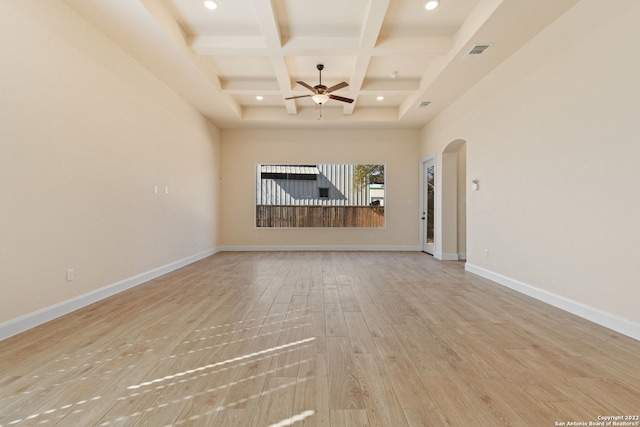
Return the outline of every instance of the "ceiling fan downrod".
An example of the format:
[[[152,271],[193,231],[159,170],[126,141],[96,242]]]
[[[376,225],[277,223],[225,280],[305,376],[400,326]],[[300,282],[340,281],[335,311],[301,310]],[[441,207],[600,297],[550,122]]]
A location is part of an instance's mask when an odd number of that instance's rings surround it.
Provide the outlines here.
[[[319,85],[317,86],[322,86],[322,79],[321,81],[322,73],[323,68],[324,70],[324,65],[322,64],[317,64],[317,68],[319,71]]]

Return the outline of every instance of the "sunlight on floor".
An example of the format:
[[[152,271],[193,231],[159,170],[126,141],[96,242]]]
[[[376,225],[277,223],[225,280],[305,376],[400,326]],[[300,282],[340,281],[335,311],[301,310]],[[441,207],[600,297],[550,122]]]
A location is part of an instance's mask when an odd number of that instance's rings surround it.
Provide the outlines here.
[[[281,374],[290,369],[296,369],[314,362],[313,358],[302,358],[300,351],[312,346],[316,338],[308,337],[209,363],[130,385],[114,398],[110,395],[109,400],[117,402],[114,407],[111,402],[101,403],[103,407],[112,407],[104,418],[95,424],[103,427],[130,422],[138,422],[146,415],[166,410],[166,421],[171,421],[170,425],[181,425],[195,422],[212,421],[207,417],[215,417],[217,412],[238,407],[305,382],[313,377],[286,377]],[[205,327],[196,330],[176,345],[176,349],[182,345],[196,346],[207,341],[230,337],[227,341],[176,353],[160,357],[158,347],[148,348],[148,344],[162,344],[171,338],[167,336],[125,343],[107,348],[62,355],[52,361],[51,365],[60,364],[60,368],[32,375],[35,387],[25,387],[19,395],[50,401],[82,381],[86,390],[98,391],[118,376],[136,376],[136,366],[144,366],[147,362],[155,360],[160,371],[168,372],[160,365],[170,363],[176,366],[183,364],[188,365],[196,353],[206,356],[204,352],[245,342],[254,343],[261,342],[267,337],[285,333],[300,334],[294,331],[310,326],[304,322],[305,314],[304,309]],[[47,409],[45,404],[39,413],[16,417],[5,423],[0,423],[0,427],[29,423],[46,424],[64,422],[73,422],[75,415],[85,412],[90,413],[104,396],[92,396],[70,403]],[[256,392],[237,395],[235,400],[221,401],[200,413],[180,418],[181,406],[197,399],[215,401],[218,392],[258,380],[264,381],[268,377],[277,377],[287,381],[268,388],[266,381]],[[307,410],[275,423],[273,427],[290,426],[314,415],[315,411]],[[78,379],[55,382],[58,375],[79,371]],[[84,360],[91,356],[102,356],[97,360],[71,366],[63,365],[74,360]],[[11,405],[19,412],[19,402],[14,395],[2,402]],[[116,368],[113,363],[120,363],[126,357],[136,364]],[[257,334],[247,337],[242,335],[233,340],[233,334],[246,333],[256,329]],[[118,408],[138,409],[131,412],[118,414]],[[259,366],[268,368],[253,371]],[[223,377],[225,382],[215,384]],[[159,415],[160,419],[165,419],[165,415]]]
[[[307,410],[288,419],[284,420],[281,421],[275,424],[271,424],[271,425],[267,427],[281,427],[290,426],[297,422],[303,421],[305,419],[315,414],[315,411],[311,410]]]
[[[316,338],[309,338],[303,340],[279,346],[229,359],[204,366],[181,372],[171,375],[145,382],[127,387],[127,389],[131,390],[146,386],[148,386],[156,383],[199,372],[213,368],[247,359],[264,354],[278,351],[290,347],[311,342]]]

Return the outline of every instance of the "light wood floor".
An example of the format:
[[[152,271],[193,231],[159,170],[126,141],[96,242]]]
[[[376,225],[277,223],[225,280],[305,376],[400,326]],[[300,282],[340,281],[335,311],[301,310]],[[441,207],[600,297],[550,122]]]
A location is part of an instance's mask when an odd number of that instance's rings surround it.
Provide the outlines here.
[[[100,426],[355,426],[556,426],[569,421],[598,422],[598,416],[640,415],[640,343],[501,287],[464,271],[462,262],[440,262],[422,253],[332,252],[221,253],[0,343],[0,426],[27,425]]]

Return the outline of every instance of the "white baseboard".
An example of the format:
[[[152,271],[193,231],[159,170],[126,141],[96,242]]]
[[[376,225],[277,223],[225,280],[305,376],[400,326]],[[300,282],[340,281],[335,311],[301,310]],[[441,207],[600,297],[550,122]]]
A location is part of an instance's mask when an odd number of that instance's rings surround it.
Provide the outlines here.
[[[356,245],[338,245],[326,246],[322,245],[302,246],[289,246],[285,245],[281,246],[275,245],[270,245],[268,246],[224,246],[220,248],[220,251],[413,251],[413,252],[421,250],[418,246],[378,246]]]
[[[612,314],[583,304],[553,293],[538,288],[482,268],[468,263],[465,263],[465,270],[485,278],[509,288],[566,311],[622,334],[640,341],[640,324],[626,319],[621,318]]]
[[[134,276],[121,281],[48,307],[6,322],[0,324],[0,341],[79,309],[158,277],[219,252],[218,248],[205,251],[154,269]]]
[[[433,254],[436,259],[447,261],[455,261],[459,260],[459,255],[456,253],[447,253],[437,252]]]

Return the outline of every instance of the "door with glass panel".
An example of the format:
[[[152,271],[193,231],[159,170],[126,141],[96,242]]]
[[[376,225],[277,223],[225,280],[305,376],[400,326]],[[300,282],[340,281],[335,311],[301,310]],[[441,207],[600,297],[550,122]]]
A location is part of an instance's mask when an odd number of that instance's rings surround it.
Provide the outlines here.
[[[435,246],[435,221],[434,223],[435,213],[435,158],[432,157],[425,160],[422,164],[422,216],[421,239],[423,251],[432,255],[434,254]]]

